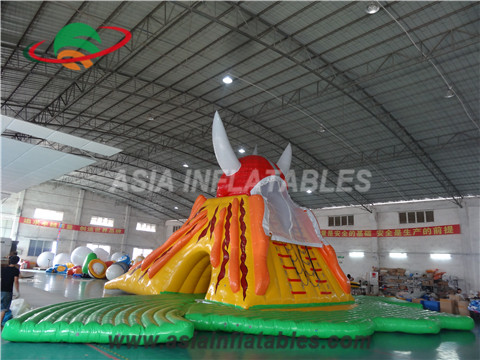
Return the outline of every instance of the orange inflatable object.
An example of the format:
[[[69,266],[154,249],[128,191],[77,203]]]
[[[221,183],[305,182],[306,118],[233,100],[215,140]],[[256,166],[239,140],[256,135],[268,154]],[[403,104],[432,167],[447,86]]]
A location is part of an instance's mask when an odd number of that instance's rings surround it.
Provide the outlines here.
[[[106,263],[99,259],[94,259],[89,262],[88,267],[88,273],[91,277],[99,279],[101,279],[105,278],[105,276],[107,268]]]

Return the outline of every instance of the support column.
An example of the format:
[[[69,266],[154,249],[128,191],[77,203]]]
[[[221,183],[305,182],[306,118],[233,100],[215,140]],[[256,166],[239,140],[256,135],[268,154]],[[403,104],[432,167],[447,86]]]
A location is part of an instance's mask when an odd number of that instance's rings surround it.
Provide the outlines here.
[[[22,214],[26,190],[23,190],[20,194],[17,203],[15,215],[12,225],[11,234],[10,238],[11,237],[12,241],[18,241],[19,220]]]
[[[466,289],[461,289],[465,292],[472,290],[477,291],[480,287],[480,273],[478,265],[480,262],[480,245],[478,238],[479,201],[470,201],[468,200],[463,202],[463,208],[458,208],[461,232],[461,254],[464,272],[463,276],[466,285]]]
[[[381,264],[380,263],[380,253],[381,251],[378,237],[375,237],[373,242],[372,243],[372,254],[374,262],[374,266],[378,268],[380,268]],[[378,213],[375,208],[374,210],[373,208],[373,212],[375,224],[375,229],[377,230],[379,229],[378,222],[379,224],[378,217]]]
[[[85,190],[81,189],[80,189],[78,194],[76,206],[75,210],[74,223],[76,225],[80,225],[81,218],[83,207],[85,192]],[[70,248],[69,252],[71,253],[75,249],[78,237],[78,231],[71,231],[72,235],[71,236]]]
[[[128,231],[130,218],[131,208],[129,205],[126,205],[124,223],[124,233],[122,237],[121,243],[121,247],[120,251],[124,253],[126,253],[125,247],[126,249],[126,243],[128,235]]]
[[[375,237],[371,244],[372,248],[372,258],[374,265],[378,270],[378,274],[380,274],[380,269],[381,265],[380,260],[380,249],[379,238]],[[371,285],[371,293],[374,295],[378,295],[379,291],[379,287],[378,282],[379,280],[377,275],[377,282],[375,285]],[[378,213],[375,208],[374,210],[373,208],[373,217],[375,224],[375,228],[377,231],[379,227],[378,224],[379,224],[378,217]],[[374,269],[370,269],[371,272]],[[369,277],[369,282],[370,280],[370,275]]]

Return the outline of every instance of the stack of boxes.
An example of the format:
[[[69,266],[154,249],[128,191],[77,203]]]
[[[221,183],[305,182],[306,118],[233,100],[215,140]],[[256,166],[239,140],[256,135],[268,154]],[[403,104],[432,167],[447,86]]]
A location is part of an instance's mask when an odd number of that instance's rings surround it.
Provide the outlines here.
[[[448,299],[440,299],[440,311],[443,312],[460,315],[469,316],[470,314],[468,309],[469,301],[465,301],[460,295],[454,295],[450,294]]]
[[[397,296],[397,293],[407,291],[410,293],[423,291],[429,293],[434,293],[439,298],[447,298],[449,294],[453,294],[455,290],[449,286],[449,282],[445,281],[440,278],[438,280],[434,280],[435,275],[432,271],[424,273],[421,277],[411,277],[405,274],[407,270],[400,268],[380,268],[379,286],[383,288],[383,294],[387,296]]]
[[[422,298],[412,299],[412,303],[421,303],[425,309],[466,316],[470,315],[468,308],[469,302],[464,300],[460,295],[456,295],[454,289],[449,286],[449,282],[441,279],[434,280],[436,274],[432,271],[425,272],[421,277],[413,277],[405,275],[406,270],[401,268],[379,268],[379,284],[383,289],[383,294],[387,296],[396,296],[397,293],[407,291],[411,293],[415,291],[424,291],[428,293],[435,293],[441,301],[428,301]]]
[[[380,268],[379,285],[385,287],[383,291],[383,295],[389,295],[396,296],[397,292],[412,290],[413,286],[415,285],[412,279],[405,275],[407,269],[399,268]]]
[[[429,272],[423,274],[421,278],[422,282],[422,286],[425,287],[432,287],[434,286],[433,273]]]
[[[439,298],[446,298],[448,295],[453,293],[454,291],[450,286],[449,288],[449,284],[447,281],[439,280],[440,281],[435,281],[434,286],[435,284],[435,292]]]

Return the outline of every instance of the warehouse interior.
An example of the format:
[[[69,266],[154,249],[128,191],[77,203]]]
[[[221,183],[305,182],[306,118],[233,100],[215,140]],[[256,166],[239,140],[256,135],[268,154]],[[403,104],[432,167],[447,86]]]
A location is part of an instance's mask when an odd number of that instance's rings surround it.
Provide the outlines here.
[[[57,254],[67,254],[69,264],[76,248],[87,247],[105,262],[127,255],[129,260],[146,257],[186,223],[197,197],[216,198],[219,178],[225,172],[212,139],[212,120],[218,111],[236,158],[257,154],[280,166],[287,150],[291,148],[291,164],[285,176],[290,198],[315,216],[323,238],[334,247],[342,272],[351,275],[353,296],[397,297],[433,311],[471,317],[476,322],[473,331],[443,330],[436,334],[374,333],[370,349],[330,348],[325,342],[321,352],[331,358],[434,359],[478,359],[480,345],[479,311],[480,287],[480,200],[479,161],[480,5],[476,1],[151,1],[1,1],[1,206],[2,267],[14,251],[20,258],[20,288],[25,307],[34,308],[67,301],[128,295],[104,289],[105,279],[77,278],[53,271]],[[237,349],[113,347],[104,344],[34,343],[2,341],[2,359],[62,358],[117,359],[184,358],[317,358],[319,349]],[[102,55],[74,63],[45,61],[83,55],[103,51]],[[63,40],[71,54],[57,53]],[[198,331],[210,341],[214,335]],[[84,32],[87,24],[95,33]]]

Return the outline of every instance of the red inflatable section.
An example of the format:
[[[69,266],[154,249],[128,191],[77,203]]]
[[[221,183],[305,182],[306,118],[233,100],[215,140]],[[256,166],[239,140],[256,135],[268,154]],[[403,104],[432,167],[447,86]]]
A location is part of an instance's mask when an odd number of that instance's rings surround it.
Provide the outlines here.
[[[239,170],[234,174],[230,176],[222,175],[218,183],[217,190],[217,197],[221,197],[239,195],[250,195],[250,192],[255,185],[261,180],[269,176],[278,175],[285,181],[285,177],[276,164],[270,162],[262,156],[254,155],[250,155],[239,159],[241,166]]]

